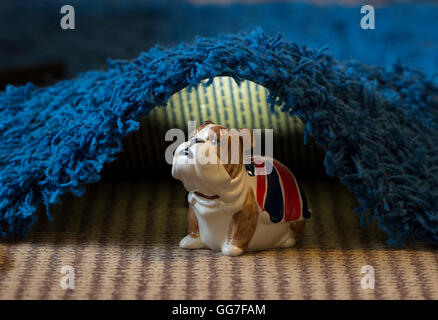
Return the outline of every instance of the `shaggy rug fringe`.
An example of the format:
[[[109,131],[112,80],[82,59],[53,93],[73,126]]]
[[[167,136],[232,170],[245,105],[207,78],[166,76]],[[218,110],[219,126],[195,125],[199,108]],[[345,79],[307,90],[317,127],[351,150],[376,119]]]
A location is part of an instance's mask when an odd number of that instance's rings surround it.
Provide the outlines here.
[[[329,175],[335,176],[354,193],[361,205],[357,210],[365,224],[372,216],[387,235],[389,244],[400,246],[411,238],[436,243],[438,239],[438,132],[437,124],[438,87],[434,81],[420,72],[399,64],[388,70],[352,62],[340,63],[322,50],[311,50],[296,44],[282,41],[280,37],[269,37],[258,30],[248,34],[224,35],[214,38],[199,38],[191,45],[182,44],[171,49],[154,48],[131,61],[109,61],[107,72],[87,72],[72,80],[62,81],[50,87],[38,88],[31,84],[20,87],[9,86],[0,95],[0,220],[2,237],[10,234],[25,235],[36,220],[36,210],[43,205],[50,219],[50,205],[59,202],[61,194],[72,193],[81,197],[87,184],[98,181],[104,164],[113,161],[121,149],[121,138],[139,128],[139,120],[156,106],[164,106],[171,95],[184,88],[197,86],[202,80],[220,76],[232,76],[236,81],[249,80],[265,86],[270,92],[269,103],[284,106],[282,111],[298,117],[305,123],[305,134],[313,136],[318,145],[326,151],[324,164]]]

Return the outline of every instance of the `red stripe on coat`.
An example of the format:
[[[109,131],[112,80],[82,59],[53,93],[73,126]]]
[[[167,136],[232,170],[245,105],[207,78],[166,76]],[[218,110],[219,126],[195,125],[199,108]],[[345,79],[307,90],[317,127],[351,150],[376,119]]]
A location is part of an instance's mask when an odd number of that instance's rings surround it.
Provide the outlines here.
[[[284,165],[276,160],[274,160],[274,165],[278,172],[281,179],[283,189],[284,213],[283,221],[294,221],[300,219],[302,216],[302,201],[296,180],[292,172]]]

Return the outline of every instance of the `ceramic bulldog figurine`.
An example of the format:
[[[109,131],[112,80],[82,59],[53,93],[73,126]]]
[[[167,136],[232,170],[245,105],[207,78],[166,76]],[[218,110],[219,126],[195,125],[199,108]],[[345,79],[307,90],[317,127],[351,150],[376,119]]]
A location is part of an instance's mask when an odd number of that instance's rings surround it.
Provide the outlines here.
[[[251,131],[247,129],[231,130],[207,121],[190,134],[189,140],[178,146],[174,154],[172,170],[173,177],[182,181],[188,193],[188,234],[180,241],[180,247],[188,249],[208,248],[219,251],[228,256],[239,256],[246,250],[261,250],[277,248],[285,248],[294,246],[301,236],[306,219],[310,217],[310,211],[307,207],[305,196],[290,170],[275,159],[264,157],[255,157],[247,158],[244,154],[254,146],[254,139]],[[232,144],[233,135],[238,135],[237,144]],[[245,133],[249,138],[249,142],[245,143]],[[224,147],[228,150],[224,157]]]

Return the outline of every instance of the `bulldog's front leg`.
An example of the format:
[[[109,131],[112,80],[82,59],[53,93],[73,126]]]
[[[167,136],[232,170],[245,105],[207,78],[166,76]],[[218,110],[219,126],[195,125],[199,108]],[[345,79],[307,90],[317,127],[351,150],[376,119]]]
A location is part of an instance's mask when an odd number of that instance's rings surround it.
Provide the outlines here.
[[[198,249],[207,247],[204,244],[201,240],[199,232],[199,228],[198,221],[192,207],[192,205],[189,205],[188,215],[187,218],[188,234],[181,240],[179,245],[181,248],[188,249]]]
[[[240,255],[244,252],[256,229],[258,214],[258,210],[254,194],[253,194],[252,190],[249,190],[243,208],[234,214],[230,223],[226,243],[222,247],[222,254],[230,256],[236,256]]]

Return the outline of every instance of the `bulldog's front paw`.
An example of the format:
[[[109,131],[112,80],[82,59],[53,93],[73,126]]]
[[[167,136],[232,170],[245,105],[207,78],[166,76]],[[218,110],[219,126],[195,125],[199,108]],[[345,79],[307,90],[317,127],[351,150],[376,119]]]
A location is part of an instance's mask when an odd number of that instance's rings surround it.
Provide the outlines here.
[[[190,235],[187,235],[181,240],[179,244],[180,248],[187,249],[196,249],[205,248],[205,246],[203,242],[201,241],[200,237],[194,237]]]
[[[222,246],[222,250],[221,250],[223,255],[232,256],[238,256],[244,253],[244,250],[241,248],[237,246],[230,244],[226,244]]]

